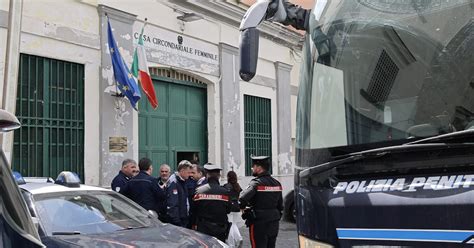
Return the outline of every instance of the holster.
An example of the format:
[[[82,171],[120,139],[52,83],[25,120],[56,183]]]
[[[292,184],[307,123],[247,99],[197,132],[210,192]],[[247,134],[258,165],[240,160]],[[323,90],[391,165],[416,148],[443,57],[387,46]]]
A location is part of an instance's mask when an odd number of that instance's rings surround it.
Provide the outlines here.
[[[242,214],[242,219],[246,220],[245,221],[246,226],[248,226],[256,220],[256,215],[255,211],[251,208],[245,208]]]

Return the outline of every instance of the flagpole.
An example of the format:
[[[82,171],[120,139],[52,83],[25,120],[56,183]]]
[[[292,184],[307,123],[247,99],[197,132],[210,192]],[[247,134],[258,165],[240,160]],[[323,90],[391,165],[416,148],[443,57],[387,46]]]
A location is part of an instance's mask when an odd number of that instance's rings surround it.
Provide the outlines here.
[[[113,81],[115,85],[116,89],[116,90],[115,94],[113,94],[110,96],[123,98],[126,96],[119,91],[117,82],[114,76]],[[110,21],[110,20],[107,13],[106,12],[104,13],[106,17],[108,22]]]
[[[153,82],[150,75],[148,66],[146,61],[147,59],[143,41],[144,29],[147,24],[147,18],[144,18],[144,22],[139,36],[137,45],[135,49],[133,62],[131,68],[131,70],[135,78],[137,78],[143,91],[146,95],[154,110],[158,106],[158,102],[156,98],[156,94],[153,86]]]

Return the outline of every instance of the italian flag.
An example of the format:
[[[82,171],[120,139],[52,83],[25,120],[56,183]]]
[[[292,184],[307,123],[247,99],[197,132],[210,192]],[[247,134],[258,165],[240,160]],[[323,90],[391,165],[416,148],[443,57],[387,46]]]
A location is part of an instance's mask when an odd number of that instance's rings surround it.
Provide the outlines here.
[[[131,69],[132,74],[138,79],[142,88],[153,108],[156,109],[158,106],[158,102],[154,88],[147,65],[146,56],[143,40],[143,34],[144,28],[146,24],[146,19],[145,23],[142,29],[139,38],[138,44],[134,53],[133,61]]]

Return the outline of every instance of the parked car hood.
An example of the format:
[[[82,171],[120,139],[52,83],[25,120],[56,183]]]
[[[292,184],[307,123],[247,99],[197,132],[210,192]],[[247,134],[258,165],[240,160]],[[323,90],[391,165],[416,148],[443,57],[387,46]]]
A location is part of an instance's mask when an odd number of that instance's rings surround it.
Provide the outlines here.
[[[195,231],[168,224],[159,224],[153,227],[117,231],[112,233],[73,235],[57,235],[47,238],[46,244],[50,247],[63,247],[67,246],[72,247],[122,247],[120,248],[136,247],[207,247],[211,248],[226,247],[223,243],[212,237]]]

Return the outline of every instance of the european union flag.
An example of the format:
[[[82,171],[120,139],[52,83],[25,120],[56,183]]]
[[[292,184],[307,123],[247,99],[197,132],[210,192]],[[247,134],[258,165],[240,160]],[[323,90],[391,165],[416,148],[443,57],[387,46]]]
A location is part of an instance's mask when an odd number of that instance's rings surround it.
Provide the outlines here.
[[[107,17],[108,25],[108,40],[109,50],[111,57],[113,68],[114,76],[118,87],[122,93],[124,95],[128,98],[133,108],[137,111],[137,102],[141,99],[141,94],[138,85],[133,76],[130,72],[120,53],[116,43],[113,35],[112,30],[109,19]]]

